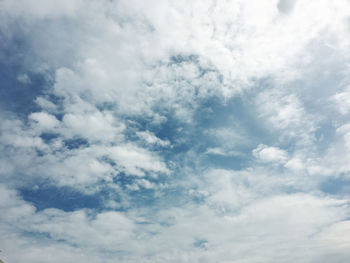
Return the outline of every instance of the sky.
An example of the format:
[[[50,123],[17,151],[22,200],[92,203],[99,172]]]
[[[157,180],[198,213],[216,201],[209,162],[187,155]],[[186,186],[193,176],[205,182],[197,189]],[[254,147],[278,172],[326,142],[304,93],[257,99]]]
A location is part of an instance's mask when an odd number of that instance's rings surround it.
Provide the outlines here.
[[[347,263],[350,256],[350,2],[346,0],[193,0],[189,1],[145,0],[1,0],[0,5],[0,239],[1,259],[7,263],[79,263],[86,262],[109,263],[166,263],[185,262],[218,263],[307,262]]]

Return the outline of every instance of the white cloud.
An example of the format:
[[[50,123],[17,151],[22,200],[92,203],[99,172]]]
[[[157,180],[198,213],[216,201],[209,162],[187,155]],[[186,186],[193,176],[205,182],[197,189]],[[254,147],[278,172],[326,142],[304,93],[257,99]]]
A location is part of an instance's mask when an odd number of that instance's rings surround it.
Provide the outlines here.
[[[112,160],[116,162],[117,166],[123,171],[129,175],[144,176],[146,171],[151,172],[169,174],[170,172],[165,163],[163,162],[157,157],[153,155],[148,151],[130,144],[112,147],[108,149],[108,155]]]
[[[37,97],[35,100],[36,103],[44,110],[48,112],[57,112],[57,107],[54,103],[47,99],[43,97]]]
[[[293,126],[297,127],[300,126],[304,116],[304,110],[299,101],[297,97],[293,95],[287,95],[285,96],[268,91],[259,95],[257,104],[260,109],[261,107],[261,117],[266,117],[272,124],[278,128],[284,129]]]
[[[52,115],[45,112],[35,112],[37,113],[32,113],[27,117],[30,119],[34,121],[35,121],[38,126],[39,130],[47,131],[51,131],[56,128],[60,125],[60,123],[56,118],[56,117]]]
[[[9,119],[2,119],[0,142],[1,141],[2,145],[11,145],[15,147],[24,148],[32,147],[40,149],[44,149],[45,145],[41,138],[38,135],[36,131],[26,129],[21,121],[17,120]]]
[[[262,92],[257,96],[256,101],[258,116],[260,118],[265,122],[266,128],[270,130],[271,133],[277,132],[279,135],[279,140],[282,141],[294,140],[299,147],[305,147],[311,145],[314,141],[316,128],[320,118],[308,113],[298,97],[293,93],[285,94],[285,91],[282,92],[277,89],[269,90]]]
[[[69,113],[64,115],[63,120],[65,127],[64,134],[69,137],[80,136],[89,140],[94,141],[110,141],[117,140],[122,136],[121,133],[125,127],[117,123],[111,112],[105,112],[95,111],[81,114],[75,114]]]
[[[350,110],[350,92],[348,91],[344,91],[338,93],[333,96],[333,100],[335,101],[337,109],[338,109],[341,114],[347,114]]]
[[[84,262],[86,255],[96,258],[97,262],[112,262],[116,260],[124,262],[136,261],[153,262],[175,261],[192,262],[223,262],[234,260],[253,262],[269,261],[282,257],[288,262],[292,262],[301,257],[306,261],[313,262],[322,257],[328,261],[337,253],[338,258],[345,259],[349,250],[349,221],[344,220],[348,215],[346,201],[303,194],[279,195],[269,198],[263,198],[242,208],[239,213],[233,211],[223,216],[206,205],[187,204],[181,208],[174,208],[160,211],[151,224],[142,224],[148,220],[135,210],[127,213],[110,211],[93,215],[87,210],[79,210],[72,212],[65,212],[55,209],[48,209],[37,212],[18,197],[14,191],[2,186],[0,193],[6,202],[1,203],[0,208],[4,215],[1,225],[2,240],[0,242],[5,253],[4,259],[9,261],[21,259],[25,256],[29,262],[42,262],[46,260],[53,262],[60,262],[49,258],[50,253],[56,253],[69,261]],[[19,234],[21,230],[47,234],[51,237],[41,244],[39,236],[28,238]],[[194,244],[196,240],[205,240],[207,249],[196,248]],[[41,253],[37,253],[35,242],[39,242]],[[320,246],[324,247],[321,253],[315,249]],[[219,183],[227,185],[227,180]],[[14,253],[19,248],[22,253]],[[117,245],[119,252],[114,252]],[[13,223],[7,225],[8,220]],[[172,224],[161,225],[166,222]],[[250,253],[245,253],[249,249]]]
[[[329,68],[343,68],[349,58],[349,1],[293,1],[289,0],[235,1],[178,1],[174,2],[146,1],[54,1],[6,0],[0,3],[4,38],[24,37],[26,66],[38,74],[55,73],[52,82],[35,101],[42,110],[23,116],[1,116],[0,137],[0,171],[1,175],[0,204],[2,219],[0,223],[1,245],[9,262],[171,262],[266,262],[327,261],[345,262],[349,255],[349,200],[338,197],[331,198],[319,188],[327,176],[347,178],[349,170],[350,131],[347,116],[350,108],[345,76],[335,76]],[[121,201],[107,196],[103,208],[117,210],[127,203],[125,212],[81,209],[70,212],[54,209],[36,210],[34,206],[22,200],[13,188],[27,186],[35,180],[53,183],[58,187],[68,186],[85,194],[96,194],[101,187],[121,196]],[[242,158],[248,156],[252,145],[258,145],[252,152],[254,158],[235,170],[218,169],[220,163],[203,163],[202,153]],[[210,108],[212,98],[234,118],[206,120],[206,113],[196,111],[204,104]],[[242,112],[226,107],[234,96],[242,100]],[[157,130],[166,133],[166,129],[178,136],[173,141],[157,138]],[[327,87],[309,87],[317,82],[318,72],[325,78]],[[325,102],[334,102],[339,113],[323,114],[330,107]],[[325,46],[336,59],[323,59],[326,55],[321,52]],[[26,75],[16,73],[18,82],[29,83]],[[155,196],[147,196],[145,189],[155,190]],[[42,135],[48,132],[56,135],[44,140]],[[132,197],[140,202],[137,207],[132,207]],[[131,179],[122,190],[123,179]],[[153,198],[151,204],[143,205],[148,198]],[[80,144],[79,139],[86,139],[87,143]],[[202,241],[205,246],[194,246]]]
[[[288,154],[283,150],[277,147],[271,147],[261,144],[259,146],[252,151],[253,155],[260,161],[264,163],[274,163],[281,164],[285,163],[288,159]]]
[[[158,145],[164,147],[171,145],[169,144],[171,143],[167,140],[163,140],[157,137],[153,134],[148,131],[144,131],[140,132],[136,132],[136,135],[146,142],[148,144],[154,145]]]
[[[230,150],[226,150],[228,149],[217,147],[213,147],[215,148],[208,148],[206,152],[204,153],[209,154],[225,156],[242,156],[242,153],[238,151]]]
[[[304,168],[303,159],[297,156],[295,156],[289,160],[288,161],[285,165],[285,167],[289,168],[295,171],[300,171]]]

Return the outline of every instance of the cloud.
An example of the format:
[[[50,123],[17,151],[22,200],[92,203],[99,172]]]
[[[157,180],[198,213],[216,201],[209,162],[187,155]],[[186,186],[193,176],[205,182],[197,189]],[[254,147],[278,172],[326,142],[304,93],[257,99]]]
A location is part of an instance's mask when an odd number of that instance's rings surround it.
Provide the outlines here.
[[[349,179],[349,151],[350,147],[348,74],[350,9],[348,1],[292,1],[286,0],[238,1],[182,1],[172,2],[123,0],[119,1],[41,1],[21,0],[1,2],[1,41],[7,49],[1,53],[0,80],[6,85],[0,90],[10,100],[0,107],[0,244],[6,262],[210,262],[294,262],[302,260],[306,262],[346,262],[349,257],[349,196],[340,190],[328,191],[324,185],[333,180],[338,188]],[[54,192],[64,194],[65,188],[98,201],[98,205],[88,204],[90,200],[67,195],[80,208],[64,209]],[[33,97],[30,105],[21,102],[23,88]],[[39,191],[42,187],[52,189],[52,198],[47,198]],[[30,189],[33,196],[25,195]]]
[[[90,255],[99,262],[111,262],[116,259],[125,261],[142,260],[146,262],[155,262],[181,260],[189,260],[209,262],[216,261],[223,262],[231,260],[244,260],[252,262],[274,259],[283,256],[290,262],[301,256],[311,262],[319,259],[319,255],[314,249],[312,253],[306,252],[319,246],[325,247],[322,252],[323,257],[331,260],[332,254],[336,251],[339,258],[346,258],[349,241],[346,234],[340,239],[336,238],[340,231],[346,231],[349,225],[348,221],[341,221],[346,215],[344,208],[344,201],[302,194],[282,195],[260,200],[244,207],[239,214],[230,214],[223,217],[213,211],[205,205],[198,206],[188,205],[183,207],[160,211],[156,220],[151,224],[141,223],[146,219],[137,213],[109,212],[101,212],[96,215],[91,215],[88,211],[80,210],[72,212],[65,212],[55,209],[47,209],[36,213],[21,200],[17,197],[15,192],[3,187],[1,192],[7,201],[1,204],[1,209],[8,209],[2,224],[16,217],[14,228],[2,228],[2,245],[8,253],[15,250],[14,244],[21,249],[21,253],[10,254],[3,259],[21,259],[26,255],[31,263],[37,260],[47,260],[46,256],[57,252],[58,257],[63,252],[63,258],[82,262],[87,259],[82,255]],[[46,253],[37,253],[31,238],[17,236],[18,231],[23,228],[27,231],[37,231],[48,234],[50,238],[48,242],[42,244],[41,251]],[[198,239],[205,240],[207,249],[198,248],[192,244]],[[161,220],[172,218],[172,225],[161,225]],[[252,254],[246,254],[248,244],[250,249],[261,252]],[[294,249],[297,253],[290,254],[285,248],[287,246]],[[106,253],[110,255],[103,259],[99,257]],[[228,248],[233,246],[237,248],[233,251]],[[114,252],[117,245],[119,252]],[[145,251],[149,256],[144,257]],[[183,250],[182,254],[176,253]],[[41,240],[37,235],[36,239]],[[273,246],[273,250],[268,249]]]
[[[294,0],[279,0],[277,6],[279,11],[283,13],[287,13],[291,12],[296,1]]]
[[[37,125],[40,130],[44,130],[51,131],[59,126],[60,123],[59,122],[56,118],[56,117],[45,112],[37,112],[29,115],[28,118],[36,122]]]
[[[31,81],[28,75],[26,74],[19,74],[17,77],[17,79],[20,83],[25,84],[30,84],[31,82]]]
[[[118,166],[120,166],[122,170],[131,175],[141,176],[145,176],[145,171],[154,172],[159,172],[164,173],[169,175],[170,171],[162,161],[155,157],[151,155],[151,153],[143,149],[136,147],[132,145],[124,145],[122,146],[117,146],[109,148],[109,156],[112,160],[116,162]]]
[[[228,151],[225,149],[217,147],[213,148],[211,148],[207,149],[206,154],[220,155],[223,156],[239,156],[243,154],[237,151]]]
[[[146,142],[147,143],[153,145],[158,145],[164,147],[171,145],[169,144],[171,143],[167,140],[162,140],[157,137],[153,134],[152,134],[148,131],[144,131],[146,132],[136,132],[136,135]]]
[[[115,124],[115,120],[109,112],[104,112],[96,111],[83,114],[77,114],[69,113],[64,115],[62,121],[66,128],[64,132],[67,137],[81,136],[82,137],[92,141],[101,140],[107,140],[109,141],[122,136],[121,133],[124,127],[121,125]]]
[[[78,0],[70,1],[63,1],[56,5],[53,1],[41,1],[40,3],[34,2],[31,0],[21,0],[15,3],[6,0],[1,3],[1,5],[3,12],[11,16],[21,17],[21,16],[25,17],[38,19],[64,16],[70,16],[74,14],[82,5],[83,1]]]
[[[253,155],[260,161],[264,163],[270,163],[268,162],[277,163],[285,163],[288,159],[288,154],[283,150],[279,148],[275,147],[269,147],[265,145],[260,144],[257,148],[252,151]]]
[[[336,104],[336,106],[340,113],[345,114],[346,114],[349,112],[350,108],[350,95],[348,91],[343,91],[345,92],[342,92],[335,94],[333,98]]]

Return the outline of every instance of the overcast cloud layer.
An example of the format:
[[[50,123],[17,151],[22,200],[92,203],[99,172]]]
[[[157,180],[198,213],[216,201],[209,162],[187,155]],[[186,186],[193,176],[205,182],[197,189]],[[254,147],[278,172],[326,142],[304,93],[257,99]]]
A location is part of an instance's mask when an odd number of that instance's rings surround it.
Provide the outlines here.
[[[347,263],[350,257],[350,3],[346,0],[232,0],[194,1],[132,0],[1,0],[0,7],[0,239],[1,257],[5,263],[159,262],[282,263],[307,262]]]

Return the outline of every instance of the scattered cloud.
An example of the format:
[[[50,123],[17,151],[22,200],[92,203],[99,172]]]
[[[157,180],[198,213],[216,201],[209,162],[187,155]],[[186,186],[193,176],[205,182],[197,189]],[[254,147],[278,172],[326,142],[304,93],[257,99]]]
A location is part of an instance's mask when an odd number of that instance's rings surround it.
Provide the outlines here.
[[[243,262],[347,262],[350,250],[349,195],[345,192],[349,185],[350,129],[349,123],[350,99],[348,72],[350,36],[349,25],[350,10],[348,1],[251,0],[245,1],[180,1],[172,2],[123,0],[119,1],[97,0],[51,1],[5,0],[0,3],[0,41],[4,48],[0,53],[0,92],[5,99],[0,100],[0,245],[4,262]]]

